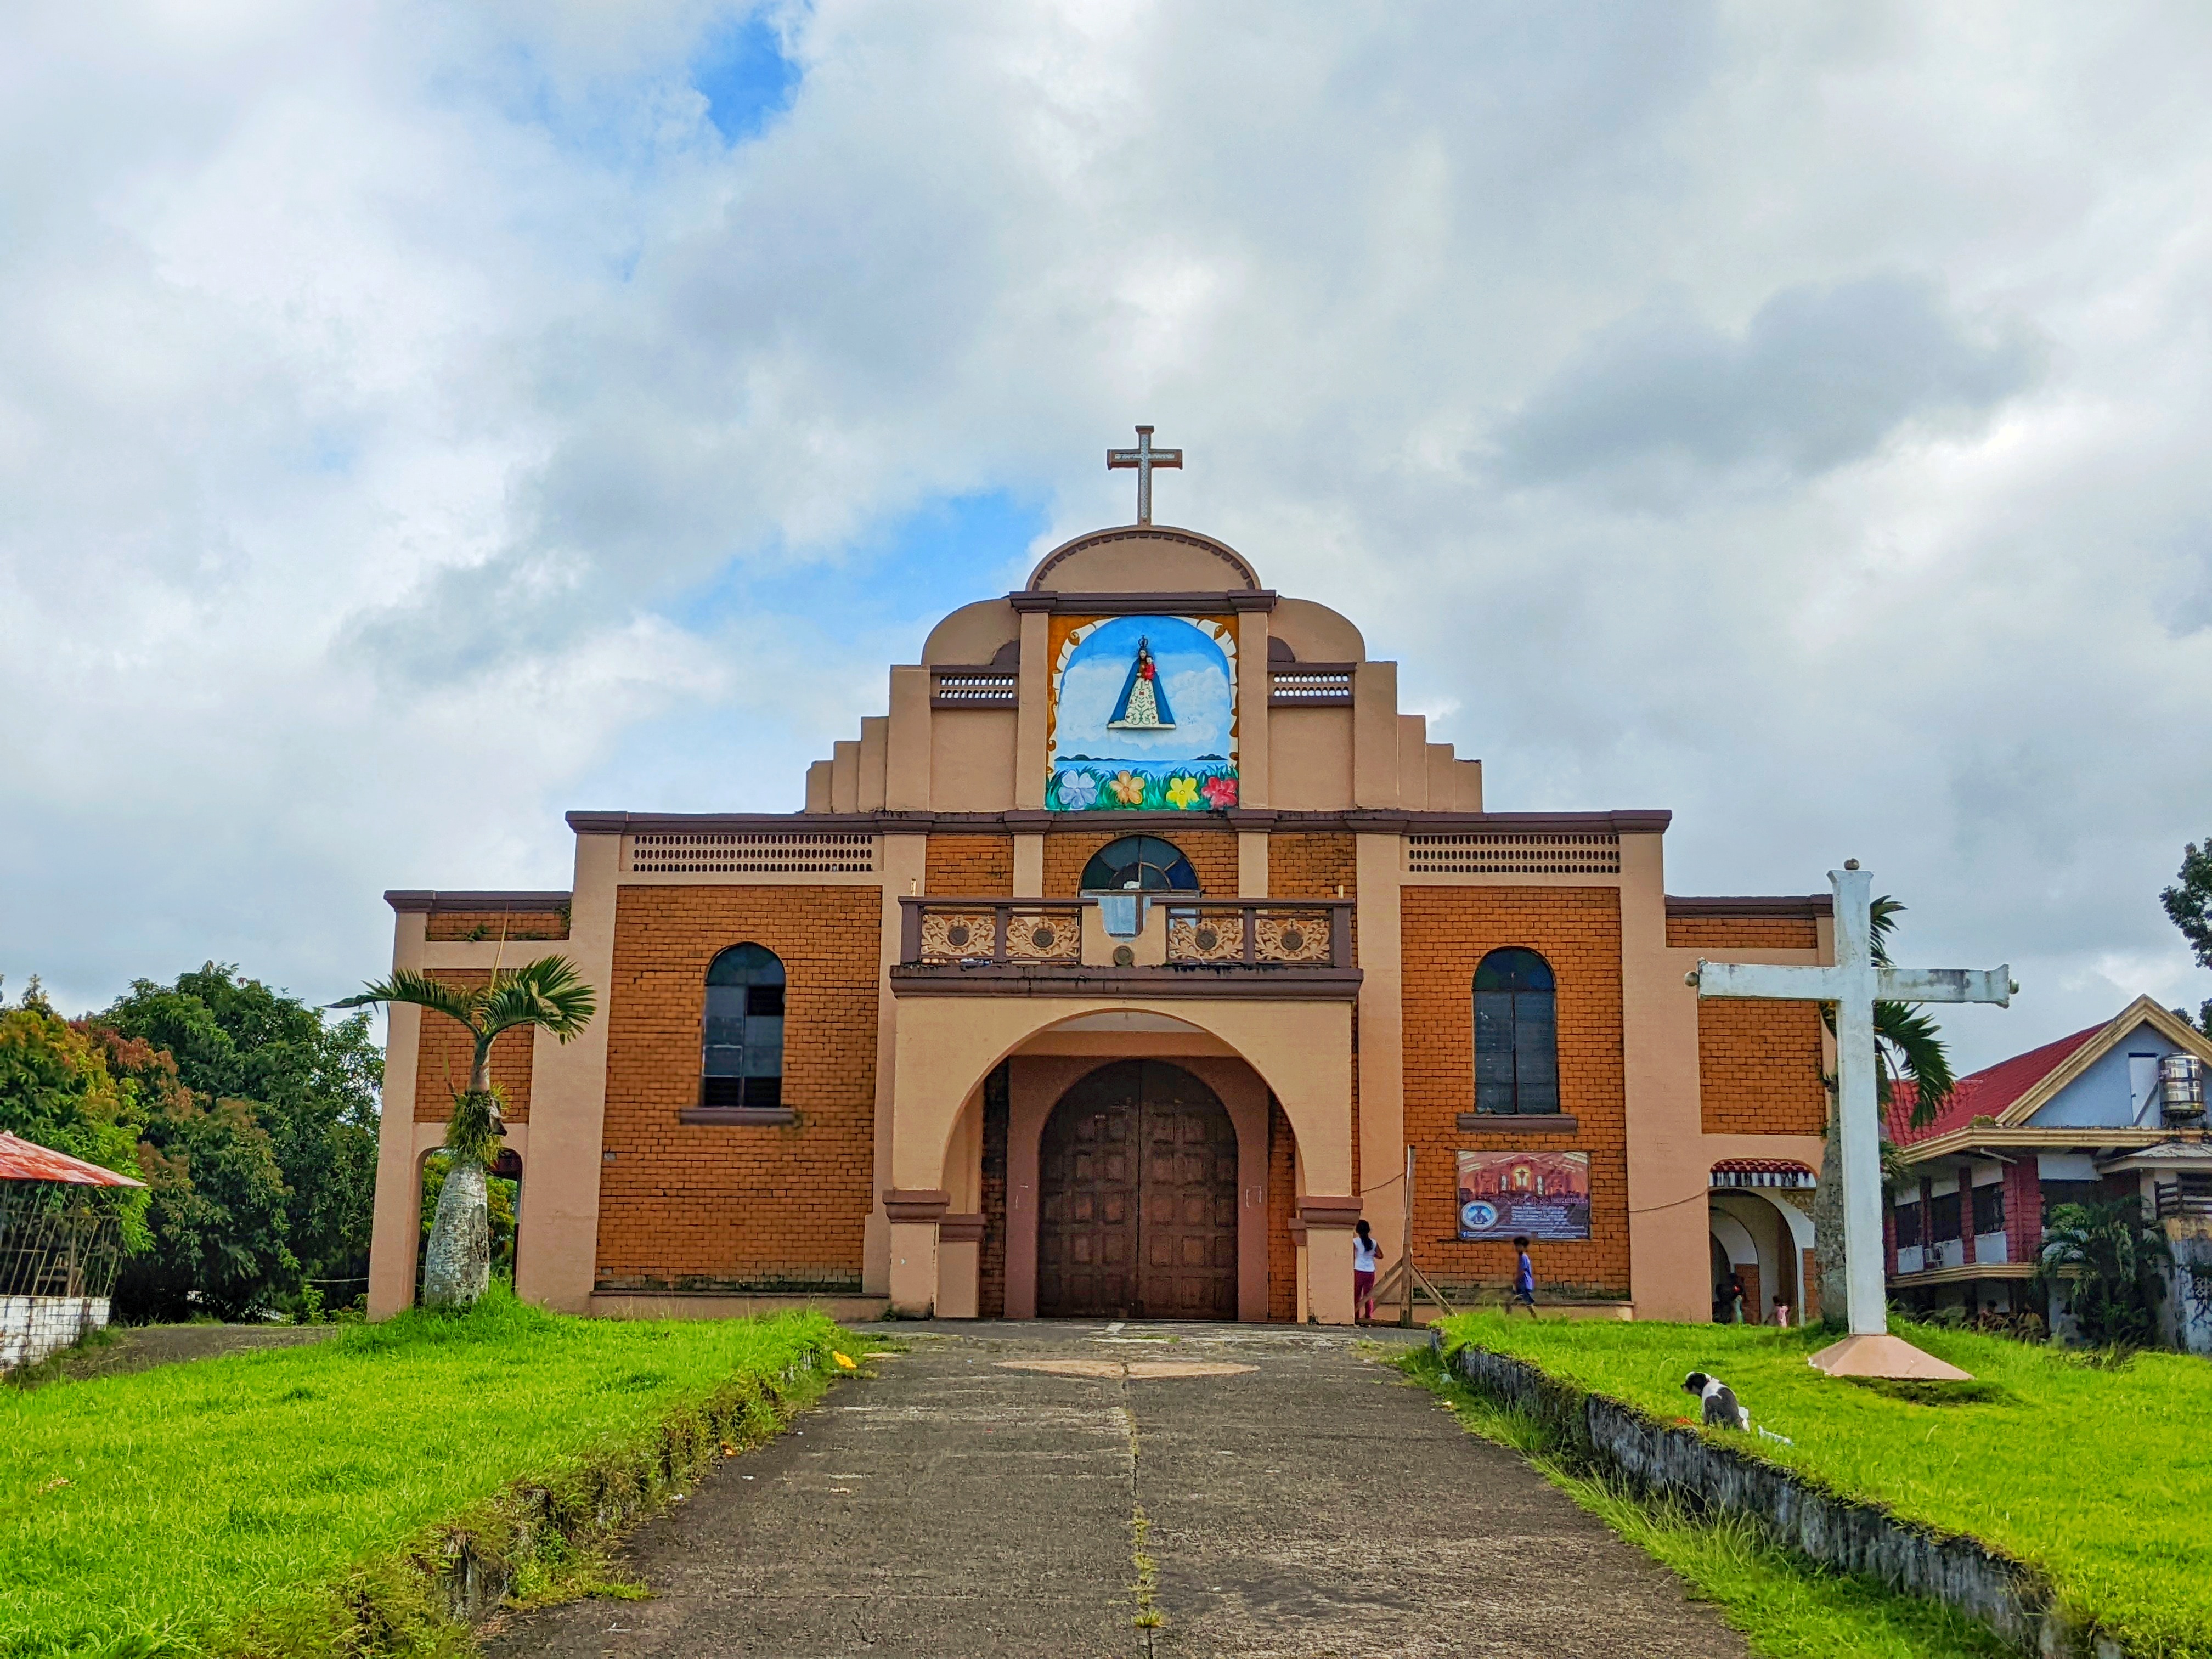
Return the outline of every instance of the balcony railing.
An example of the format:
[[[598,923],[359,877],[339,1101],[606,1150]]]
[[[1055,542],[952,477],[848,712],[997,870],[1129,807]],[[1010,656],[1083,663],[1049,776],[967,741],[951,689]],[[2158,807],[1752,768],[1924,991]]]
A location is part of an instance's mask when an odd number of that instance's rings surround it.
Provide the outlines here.
[[[1172,963],[1224,963],[1351,967],[1352,962],[1351,913],[1353,901],[1278,901],[1239,899],[1167,906],[1166,960]]]
[[[1097,966],[1159,965],[1275,969],[1304,968],[1346,970],[1352,968],[1352,900],[1189,899],[1146,893],[1142,921],[1136,935],[1109,935],[1095,923],[1086,931],[1085,913],[1097,907],[1095,896],[1065,900],[902,896],[901,963],[911,965],[1085,966],[1085,933],[1090,932]]]
[[[902,900],[902,935],[901,961],[910,963],[1079,964],[1081,961],[1081,900],[945,899],[909,896]]]

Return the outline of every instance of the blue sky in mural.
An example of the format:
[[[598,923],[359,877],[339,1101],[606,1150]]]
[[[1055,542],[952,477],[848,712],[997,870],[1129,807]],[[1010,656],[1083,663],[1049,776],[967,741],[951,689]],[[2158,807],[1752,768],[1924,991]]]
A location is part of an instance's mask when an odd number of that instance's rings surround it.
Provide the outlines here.
[[[1231,759],[1232,695],[1226,658],[1219,645],[1192,623],[1172,617],[1120,617],[1103,623],[1078,646],[1061,679],[1054,734],[1054,759],[1073,757],[1164,763],[1211,755]],[[1173,728],[1151,732],[1107,727],[1127,678],[1140,639],[1147,640],[1176,723]]]
[[[734,18],[712,32],[691,66],[692,84],[708,100],[708,118],[726,142],[734,144],[757,135],[771,118],[788,106],[801,76],[799,67],[784,56],[777,32],[762,15],[752,14]]]

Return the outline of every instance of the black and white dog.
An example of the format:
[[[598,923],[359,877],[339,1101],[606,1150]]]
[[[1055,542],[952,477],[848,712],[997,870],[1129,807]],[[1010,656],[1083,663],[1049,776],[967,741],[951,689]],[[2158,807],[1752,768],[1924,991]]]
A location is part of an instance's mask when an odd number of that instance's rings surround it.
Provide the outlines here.
[[[1740,1404],[1732,1390],[1718,1379],[1700,1371],[1689,1372],[1681,1385],[1685,1392],[1699,1396],[1703,1402],[1703,1425],[1748,1431],[1750,1414]]]

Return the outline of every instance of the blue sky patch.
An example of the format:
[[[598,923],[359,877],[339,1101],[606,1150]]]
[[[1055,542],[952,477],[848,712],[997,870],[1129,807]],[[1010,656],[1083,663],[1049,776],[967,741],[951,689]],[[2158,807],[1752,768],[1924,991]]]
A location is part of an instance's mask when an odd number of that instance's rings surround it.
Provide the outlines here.
[[[734,145],[758,135],[769,119],[787,107],[802,74],[798,65],[783,55],[779,33],[763,15],[753,13],[725,21],[712,31],[691,65],[692,85],[708,100],[708,118],[726,143]]]

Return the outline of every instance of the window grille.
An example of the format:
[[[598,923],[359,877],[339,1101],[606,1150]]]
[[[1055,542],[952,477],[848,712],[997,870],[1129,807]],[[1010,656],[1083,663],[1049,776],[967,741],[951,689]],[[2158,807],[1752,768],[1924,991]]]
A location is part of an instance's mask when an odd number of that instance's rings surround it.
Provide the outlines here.
[[[1304,665],[1273,670],[1270,706],[1350,706],[1353,702],[1352,670],[1348,665]]]
[[[1018,671],[990,667],[945,667],[932,669],[932,706],[942,708],[1015,708],[1018,702]]]
[[[1619,836],[1607,832],[1505,832],[1418,833],[1407,837],[1407,868],[1410,873],[1474,874],[1619,874],[1620,868]]]
[[[873,873],[876,836],[866,831],[808,830],[775,831],[701,830],[638,831],[629,836],[629,872],[682,874]]]

